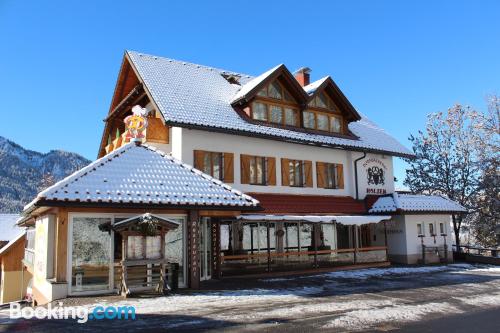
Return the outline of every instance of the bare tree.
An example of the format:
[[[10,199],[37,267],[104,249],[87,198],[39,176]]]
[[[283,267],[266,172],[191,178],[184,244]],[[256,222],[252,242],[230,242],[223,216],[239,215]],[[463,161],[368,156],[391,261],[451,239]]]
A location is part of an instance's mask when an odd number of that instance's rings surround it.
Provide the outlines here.
[[[434,113],[428,116],[425,132],[419,131],[417,136],[410,136],[416,158],[407,160],[410,166],[407,171],[404,183],[409,187],[412,192],[418,193],[443,195],[459,203],[472,212],[477,210],[476,197],[479,190],[481,171],[480,157],[477,149],[481,144],[481,136],[477,134],[479,114],[471,108],[460,105],[456,105],[445,112]],[[460,214],[452,214],[452,220],[456,244],[460,245],[460,230],[464,216]]]

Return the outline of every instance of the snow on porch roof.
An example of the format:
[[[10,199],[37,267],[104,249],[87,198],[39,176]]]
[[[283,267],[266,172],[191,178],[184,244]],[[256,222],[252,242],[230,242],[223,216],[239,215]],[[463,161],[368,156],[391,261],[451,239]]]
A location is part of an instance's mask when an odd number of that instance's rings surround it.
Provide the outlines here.
[[[220,206],[244,208],[258,208],[259,202],[253,198],[190,166],[151,146],[129,143],[101,158],[43,191],[29,204],[25,208],[25,212],[38,203],[42,205],[48,202],[114,203],[163,205],[184,206]]]
[[[331,223],[336,222],[345,225],[360,225],[372,223],[378,223],[385,220],[389,220],[392,216],[377,216],[373,215],[363,216],[344,216],[346,215],[338,216],[332,215],[328,216],[310,215],[241,215],[236,218],[242,221],[264,221],[268,222],[287,221],[296,221],[316,223]]]
[[[448,213],[462,213],[468,211],[462,206],[454,201],[444,197],[435,195],[425,195],[401,194],[396,192],[391,196],[380,197],[373,205],[369,212],[374,213],[394,212],[398,211],[405,212],[425,212]]]

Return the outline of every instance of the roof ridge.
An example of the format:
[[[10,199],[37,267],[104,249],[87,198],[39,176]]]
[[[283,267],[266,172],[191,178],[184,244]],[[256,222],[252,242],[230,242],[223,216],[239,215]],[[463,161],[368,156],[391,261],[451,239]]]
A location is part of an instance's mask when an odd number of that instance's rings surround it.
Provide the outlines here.
[[[162,56],[158,56],[150,54],[132,50],[126,50],[125,53],[134,53],[141,57],[144,56],[151,57],[156,60],[160,59],[179,64],[190,66],[192,66],[210,71],[216,71],[222,74],[231,74],[240,76],[252,79],[256,77],[247,74],[229,70],[219,68],[190,62],[166,57]]]

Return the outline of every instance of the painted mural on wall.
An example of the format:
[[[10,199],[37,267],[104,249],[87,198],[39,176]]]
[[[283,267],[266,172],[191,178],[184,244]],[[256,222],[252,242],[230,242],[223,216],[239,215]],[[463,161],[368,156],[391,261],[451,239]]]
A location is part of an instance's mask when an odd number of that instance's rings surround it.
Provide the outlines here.
[[[380,159],[376,158],[369,158],[363,163],[363,167],[365,170],[367,179],[367,183],[366,194],[386,194],[387,192],[385,188],[387,172],[388,168]]]

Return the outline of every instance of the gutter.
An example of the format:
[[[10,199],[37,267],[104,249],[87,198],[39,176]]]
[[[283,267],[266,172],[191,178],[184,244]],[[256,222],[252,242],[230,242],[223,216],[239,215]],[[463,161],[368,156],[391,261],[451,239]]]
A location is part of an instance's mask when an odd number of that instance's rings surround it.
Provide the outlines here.
[[[366,158],[366,151],[364,151],[363,154],[363,156],[354,160],[354,165],[355,181],[356,199],[357,200],[359,200],[359,196],[358,179],[358,162],[363,159]]]

